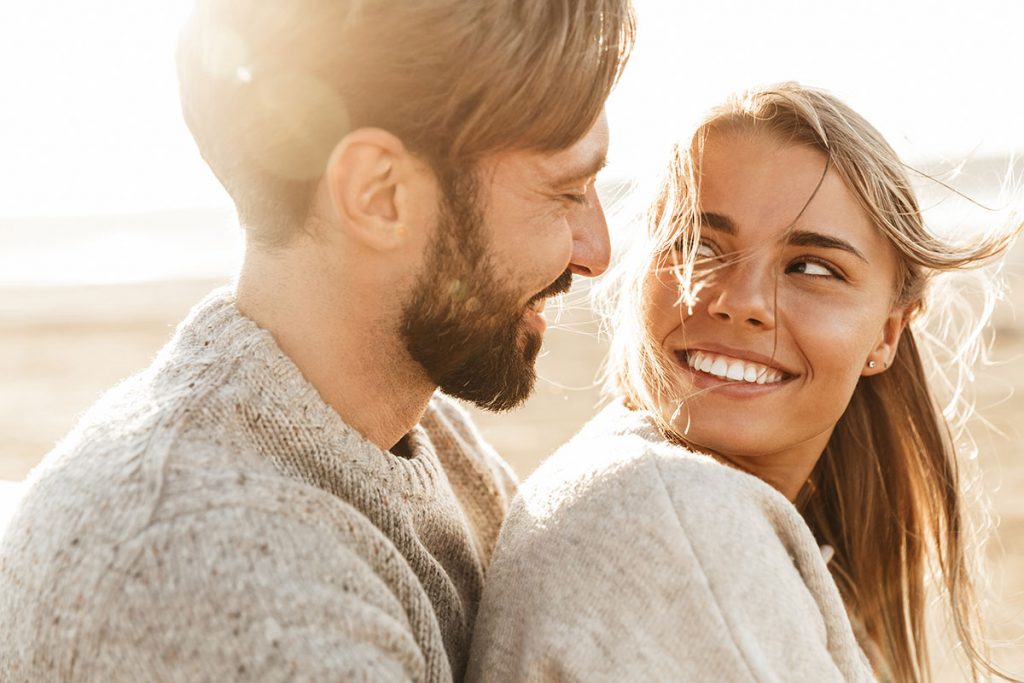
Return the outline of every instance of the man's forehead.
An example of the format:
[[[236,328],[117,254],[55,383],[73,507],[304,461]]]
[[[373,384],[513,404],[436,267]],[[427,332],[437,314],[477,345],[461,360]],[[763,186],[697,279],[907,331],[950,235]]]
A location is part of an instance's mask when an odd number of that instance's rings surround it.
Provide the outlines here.
[[[570,184],[575,181],[587,180],[597,174],[606,164],[609,145],[609,130],[603,114],[598,121],[585,136],[566,149],[539,155],[538,162],[542,171],[549,181],[558,184]]]
[[[483,159],[481,169],[490,169],[494,179],[506,179],[517,178],[533,183],[538,182],[551,186],[566,186],[592,178],[606,164],[609,142],[608,127],[603,115],[598,122],[581,138],[565,149],[549,151],[515,149],[502,151]]]

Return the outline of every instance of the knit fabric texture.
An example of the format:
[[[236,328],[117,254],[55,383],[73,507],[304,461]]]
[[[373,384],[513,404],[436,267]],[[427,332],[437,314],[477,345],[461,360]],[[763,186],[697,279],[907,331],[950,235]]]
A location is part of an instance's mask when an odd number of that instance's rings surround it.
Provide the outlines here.
[[[853,633],[842,600],[814,538],[798,511],[785,497],[758,478],[672,444],[661,435],[649,414],[631,411],[620,402],[609,406],[524,482],[509,511],[492,560],[477,622],[466,681],[647,681],[790,682],[871,681],[874,677]]]
[[[25,494],[0,543],[0,679],[6,683],[53,681],[141,682],[146,681],[449,681],[462,679],[487,561],[515,486],[514,477],[452,401],[435,394],[420,424],[405,437],[410,457],[402,458],[379,448],[341,421],[267,333],[238,311],[227,289],[215,292],[195,308],[150,368],[109,392],[30,475]]]

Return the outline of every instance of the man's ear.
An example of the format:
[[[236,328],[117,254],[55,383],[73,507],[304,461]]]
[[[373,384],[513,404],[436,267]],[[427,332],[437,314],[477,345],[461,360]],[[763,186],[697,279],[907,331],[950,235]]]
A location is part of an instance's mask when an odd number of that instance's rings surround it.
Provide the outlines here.
[[[872,376],[886,371],[893,363],[901,336],[909,321],[914,307],[908,307],[892,311],[884,323],[878,339],[862,369],[861,376]]]
[[[374,250],[390,250],[403,246],[407,232],[408,211],[406,207],[408,174],[412,172],[412,158],[399,138],[384,130],[372,128],[361,128],[347,134],[336,146],[329,160],[325,175],[326,190],[343,230],[352,238]]]

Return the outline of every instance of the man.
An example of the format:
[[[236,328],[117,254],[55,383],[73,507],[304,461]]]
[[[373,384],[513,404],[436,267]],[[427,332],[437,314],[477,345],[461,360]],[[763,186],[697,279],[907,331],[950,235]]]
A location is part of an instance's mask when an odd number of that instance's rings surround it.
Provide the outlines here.
[[[202,1],[182,33],[179,61],[183,110],[201,153],[233,199],[246,234],[246,256],[235,288],[214,292],[193,311],[151,367],[105,396],[36,471],[0,547],[0,676],[4,681],[461,680],[486,564],[515,482],[503,462],[485,445],[459,408],[435,390],[497,411],[515,406],[529,395],[542,334],[544,300],[568,289],[572,275],[598,275],[608,261],[607,228],[592,184],[608,150],[603,104],[631,48],[634,23],[628,0],[298,0],[273,2]]]

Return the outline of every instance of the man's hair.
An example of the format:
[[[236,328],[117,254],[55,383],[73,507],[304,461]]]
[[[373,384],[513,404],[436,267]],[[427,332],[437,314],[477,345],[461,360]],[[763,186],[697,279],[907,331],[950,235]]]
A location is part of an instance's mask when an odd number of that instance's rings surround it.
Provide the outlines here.
[[[304,223],[319,180],[334,146],[348,132],[363,127],[379,127],[392,133],[443,177],[469,169],[484,155],[508,149],[559,150],[579,140],[597,120],[634,44],[635,19],[629,0],[200,0],[182,32],[177,55],[183,113],[202,155],[234,201],[242,223],[259,240],[281,244]]]

